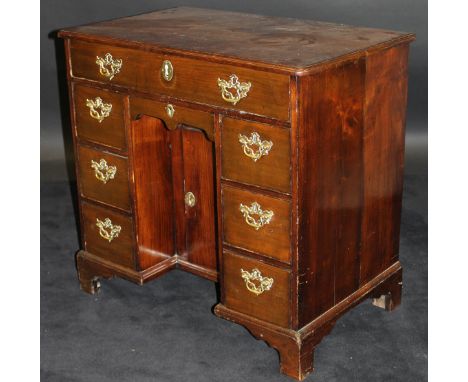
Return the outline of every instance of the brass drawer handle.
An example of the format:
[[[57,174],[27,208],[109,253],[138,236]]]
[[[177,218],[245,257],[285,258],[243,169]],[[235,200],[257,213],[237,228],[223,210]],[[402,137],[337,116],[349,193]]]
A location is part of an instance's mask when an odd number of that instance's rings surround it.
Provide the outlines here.
[[[114,238],[118,237],[121,231],[121,226],[117,225],[113,225],[110,219],[105,217],[104,221],[101,221],[101,220],[97,218],[96,221],[96,225],[99,229],[99,235],[110,243]]]
[[[270,290],[273,284],[274,280],[273,278],[262,276],[260,271],[256,268],[249,272],[241,269],[241,276],[244,280],[247,289],[251,292],[258,296],[264,292]]]
[[[240,211],[243,215],[247,224],[253,227],[257,230],[265,225],[269,224],[271,220],[274,215],[274,211],[268,210],[263,211],[260,206],[257,202],[253,202],[250,207],[246,206],[248,205],[240,204]],[[257,221],[252,215],[256,215],[260,218]]]
[[[259,134],[256,132],[252,132],[249,139],[246,135],[239,134],[239,141],[242,145],[244,154],[249,157],[255,162],[263,156],[268,154],[271,149],[273,145],[273,141],[268,141],[266,140],[262,141]],[[256,151],[251,146],[257,147]]]
[[[101,75],[111,80],[112,80],[115,75],[119,73],[122,66],[122,59],[114,59],[110,53],[107,53],[103,58],[96,55],[96,63],[99,67],[99,71]]]
[[[228,81],[218,78],[218,86],[220,87],[223,100],[231,103],[235,106],[241,99],[246,97],[251,87],[251,82],[239,82],[238,77],[234,74],[232,74]],[[234,94],[229,90],[232,89],[235,91]]]
[[[86,105],[90,110],[90,116],[95,119],[100,123],[107,117],[109,116],[112,109],[112,104],[108,103],[104,103],[103,101],[100,97],[96,97],[94,100],[90,99],[86,99]]]
[[[91,168],[94,169],[96,178],[103,183],[106,184],[109,180],[114,179],[117,170],[117,166],[109,166],[106,161],[105,159],[100,159],[99,163],[91,159]]]

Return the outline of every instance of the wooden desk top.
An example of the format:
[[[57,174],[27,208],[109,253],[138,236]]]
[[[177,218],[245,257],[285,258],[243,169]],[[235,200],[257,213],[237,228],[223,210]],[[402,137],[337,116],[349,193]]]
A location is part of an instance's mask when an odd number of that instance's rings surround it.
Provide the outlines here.
[[[79,37],[105,43],[118,41],[125,44],[152,50],[168,50],[188,54],[219,56],[262,63],[271,66],[300,70],[331,61],[346,59],[353,55],[361,56],[374,47],[391,46],[403,41],[410,41],[414,39],[414,34],[298,19],[274,17],[197,8],[180,7],[65,29],[59,34],[63,37]]]

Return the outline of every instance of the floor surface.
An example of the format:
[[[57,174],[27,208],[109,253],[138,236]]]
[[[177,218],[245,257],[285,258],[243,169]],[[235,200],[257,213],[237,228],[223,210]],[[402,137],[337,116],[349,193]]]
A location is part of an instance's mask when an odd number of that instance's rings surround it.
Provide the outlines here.
[[[41,184],[41,380],[45,382],[187,381],[194,382],[221,381],[276,382],[293,380],[280,374],[277,353],[263,342],[256,340],[242,327],[218,318],[212,314],[212,308],[216,302],[215,284],[182,271],[174,271],[141,287],[120,279],[103,281],[100,293],[94,297],[80,291],[75,269],[73,255],[79,247],[70,188],[67,182],[49,180]],[[315,352],[315,371],[306,381],[328,381],[373,381],[427,381],[427,176],[410,174],[405,177],[405,188],[400,253],[404,271],[404,284],[402,306],[391,314],[372,306],[370,300],[364,302],[340,319],[331,334],[324,339]]]

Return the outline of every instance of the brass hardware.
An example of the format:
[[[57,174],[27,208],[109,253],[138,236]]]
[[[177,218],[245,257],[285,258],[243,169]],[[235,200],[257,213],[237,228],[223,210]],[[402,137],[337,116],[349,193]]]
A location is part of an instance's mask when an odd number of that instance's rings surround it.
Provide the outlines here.
[[[256,202],[253,202],[250,207],[240,203],[240,211],[243,215],[247,224],[253,227],[257,230],[265,225],[270,223],[271,220],[274,215],[274,211],[268,210],[262,211],[261,206]],[[260,220],[256,220],[252,215],[258,215]]]
[[[249,138],[239,133],[239,141],[242,145],[243,149],[245,155],[251,158],[255,163],[259,159],[264,155],[268,155],[268,154],[271,149],[273,145],[273,141],[268,141],[266,140],[262,141],[259,134],[256,132],[252,132]],[[257,150],[256,151],[250,146],[256,146]]]
[[[112,104],[108,104],[103,102],[103,101],[100,97],[96,97],[95,100],[87,99],[86,102],[86,106],[89,107],[91,117],[98,120],[100,124],[105,118],[109,116],[112,109]]]
[[[173,77],[173,72],[174,74],[172,63],[168,60],[164,60],[161,67],[161,73],[163,77],[166,81],[171,81]]]
[[[223,80],[218,77],[218,85],[221,89],[221,93],[222,97],[225,101],[229,102],[235,105],[243,98],[245,98],[251,87],[251,82],[246,82],[241,83],[236,75],[232,74],[229,79],[229,81]],[[231,93],[230,89],[235,89],[235,94]]]
[[[121,231],[121,226],[115,225],[113,225],[110,219],[106,217],[103,222],[97,218],[96,221],[96,225],[99,229],[99,233],[102,238],[106,239],[110,243],[114,238],[118,237]]]
[[[167,104],[165,108],[167,114],[171,119],[174,116],[175,110],[174,106],[171,104]]]
[[[94,169],[96,178],[105,184],[111,179],[114,179],[115,173],[116,175],[117,167],[115,166],[108,166],[108,165],[105,159],[100,159],[99,163],[91,159],[91,168],[93,168]]]
[[[246,286],[248,290],[258,296],[259,295],[266,291],[269,291],[273,285],[274,279],[272,278],[262,276],[260,271],[256,268],[249,272],[241,269],[241,276],[244,280]],[[253,281],[258,281],[258,283],[254,283]]]
[[[196,202],[196,200],[195,195],[191,192],[187,192],[184,199],[185,203],[188,207],[192,207],[195,206]]]
[[[110,80],[112,80],[115,75],[120,72],[120,70],[122,67],[122,59],[114,59],[110,53],[107,53],[104,58],[96,56],[96,63],[99,67],[100,74]]]

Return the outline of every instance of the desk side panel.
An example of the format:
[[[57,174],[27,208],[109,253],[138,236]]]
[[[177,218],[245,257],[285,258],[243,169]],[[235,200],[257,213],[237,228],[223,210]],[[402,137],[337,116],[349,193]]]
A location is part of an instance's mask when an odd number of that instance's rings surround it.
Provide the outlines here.
[[[369,56],[366,63],[366,82],[365,119],[363,139],[364,183],[361,246],[361,260],[360,285],[364,284],[383,271],[398,260],[403,181],[404,155],[407,90],[407,68],[409,45],[404,44]]]
[[[359,284],[359,252],[363,172],[362,155],[363,107],[365,87],[365,60],[360,58],[309,76],[300,77],[299,88],[299,109],[298,116],[299,124],[298,141],[299,147],[298,180],[299,228],[298,291],[299,295],[298,326],[303,326],[328,309],[358,288]]]
[[[134,197],[137,235],[138,243],[138,258],[140,271],[146,269],[162,261],[175,254],[174,204],[172,182],[171,147],[170,134],[161,120],[144,115],[139,119],[131,122],[131,159],[133,167]]]

